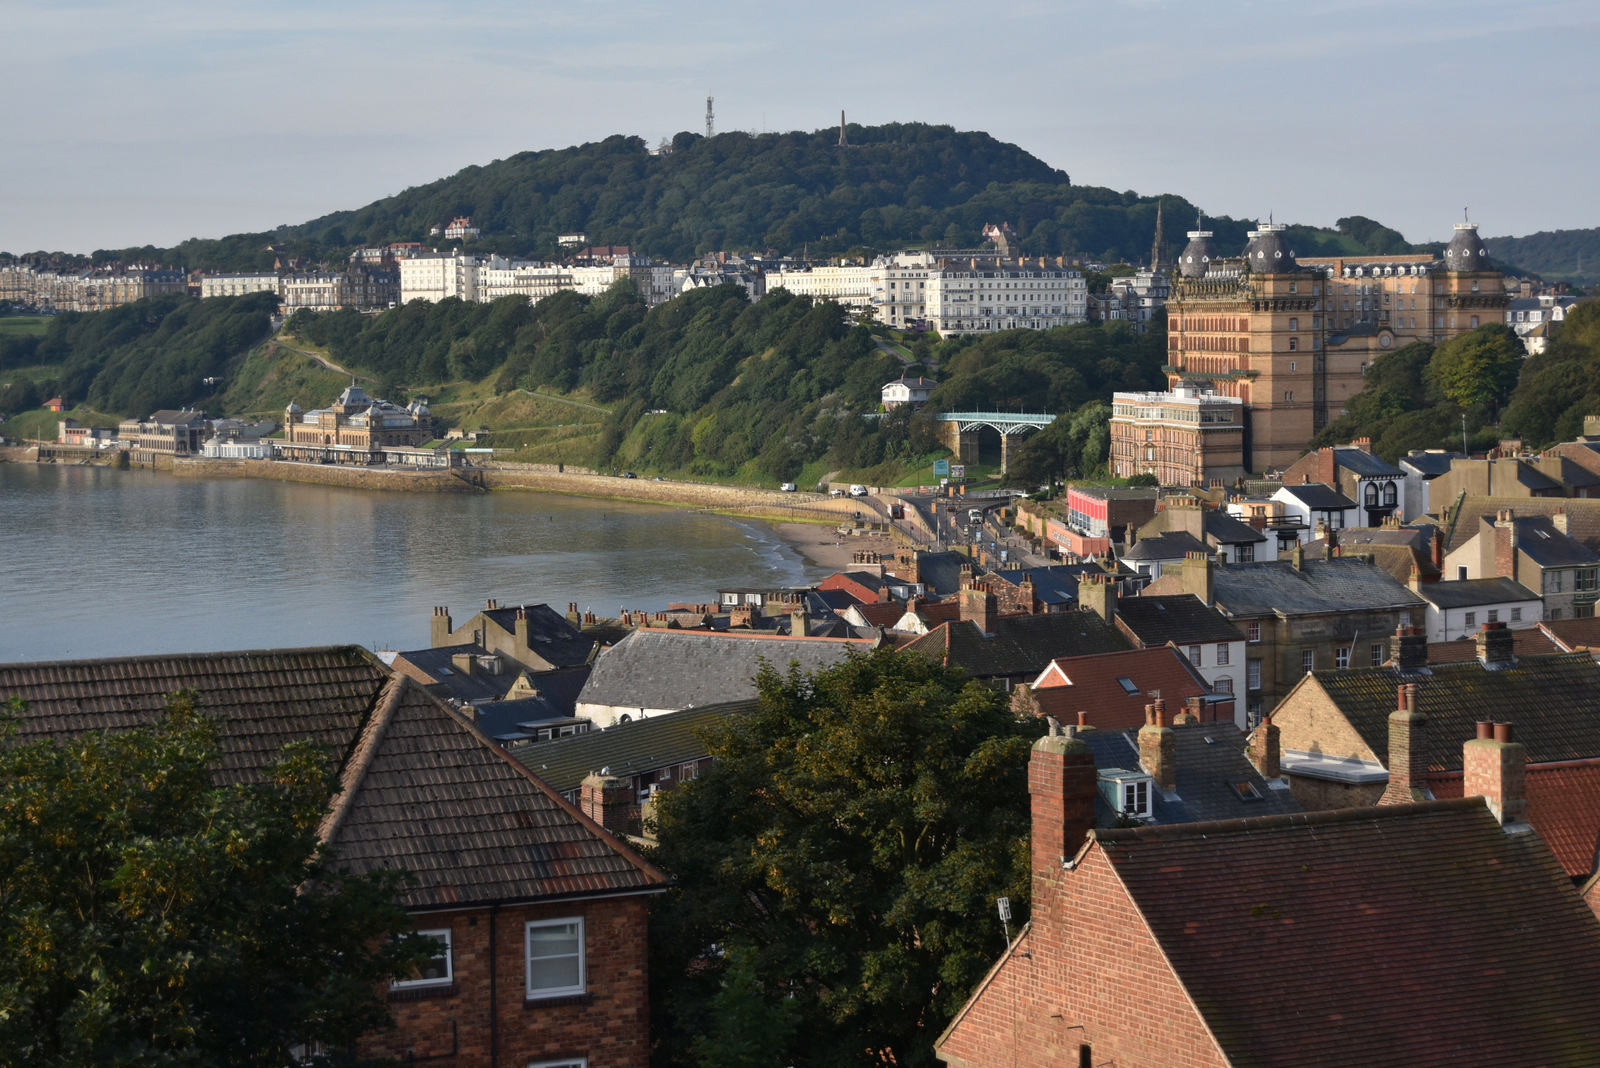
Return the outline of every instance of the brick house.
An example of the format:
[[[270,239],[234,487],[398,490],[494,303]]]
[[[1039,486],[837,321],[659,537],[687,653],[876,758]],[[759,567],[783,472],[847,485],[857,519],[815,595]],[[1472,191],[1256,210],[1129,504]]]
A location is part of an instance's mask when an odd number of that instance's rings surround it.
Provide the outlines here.
[[[963,668],[972,677],[1009,692],[1016,686],[1031,682],[1054,658],[1128,649],[1131,643],[1096,613],[1082,610],[1031,615],[999,615],[995,596],[980,588],[968,588],[958,595],[960,618],[940,624],[900,646],[946,666]]]
[[[614,1068],[643,1068],[648,1063],[647,900],[665,887],[666,877],[409,678],[393,674],[357,646],[302,650],[184,655],[0,666],[0,697],[20,696],[29,703],[19,738],[132,727],[155,720],[173,690],[196,689],[201,711],[221,719],[219,783],[251,782],[288,742],[309,738],[325,749],[341,783],[319,830],[343,864],[357,871],[402,867],[416,877],[401,899],[421,931],[436,935],[441,951],[414,980],[394,984],[387,994],[398,1028],[362,1041],[363,1056],[445,1061],[455,1068],[530,1064]]]
[[[1552,620],[1594,617],[1596,600],[1600,598],[1600,554],[1570,533],[1571,519],[1564,510],[1548,515],[1524,515],[1509,507],[1477,519],[1477,533],[1446,554],[1443,571],[1446,577],[1459,580],[1508,578],[1522,584],[1542,597],[1544,618]],[[1458,530],[1468,518],[1463,515],[1457,522]]]
[[[1119,1068],[1270,1068],[1316,1064],[1580,1064],[1600,1047],[1600,1015],[1593,1010],[1593,983],[1600,978],[1600,922],[1536,836],[1516,819],[1515,744],[1483,743],[1469,792],[1488,796],[1389,807],[1111,830],[1093,829],[1097,776],[1092,747],[1071,732],[1039,739],[1030,759],[1032,918],[935,1043],[936,1056],[954,1068],[1049,1068],[1115,1065]]]
[[[1028,686],[1036,714],[1052,716],[1062,722],[1076,722],[1104,729],[1136,728],[1145,722],[1145,707],[1159,699],[1174,710],[1188,708],[1192,699],[1199,706],[1190,710],[1203,723],[1234,720],[1233,695],[1215,692],[1182,652],[1170,644],[1160,646],[1053,659]]]

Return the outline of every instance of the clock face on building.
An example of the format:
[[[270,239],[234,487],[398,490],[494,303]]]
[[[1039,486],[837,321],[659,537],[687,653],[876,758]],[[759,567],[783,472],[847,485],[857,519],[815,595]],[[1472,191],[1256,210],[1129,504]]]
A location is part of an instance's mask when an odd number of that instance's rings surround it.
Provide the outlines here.
[[[1392,337],[1386,333],[1379,336],[1379,344],[1381,348],[1389,348],[1392,342]]]

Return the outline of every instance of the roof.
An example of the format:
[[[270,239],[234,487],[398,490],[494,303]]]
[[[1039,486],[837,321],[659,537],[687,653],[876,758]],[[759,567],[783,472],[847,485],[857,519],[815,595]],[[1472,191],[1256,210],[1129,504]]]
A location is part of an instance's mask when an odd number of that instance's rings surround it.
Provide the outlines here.
[[[1257,530],[1252,526],[1221,510],[1207,510],[1204,515],[1203,523],[1206,536],[1219,544],[1259,543],[1267,540],[1266,535]]]
[[[892,627],[907,613],[907,607],[897,602],[875,602],[873,603],[856,603],[854,608],[869,626]]]
[[[1397,478],[1405,476],[1403,471],[1374,454],[1357,447],[1349,446],[1334,446],[1333,451],[1333,458],[1336,465],[1354,474],[1359,478]]]
[[[1600,927],[1536,834],[1506,834],[1479,799],[1094,832],[1094,838],[1230,1063],[1260,1066],[1315,1064],[1577,1064],[1600,1047],[1600,1019],[1591,1000],[1600,972]]]
[[[1193,594],[1127,597],[1118,599],[1116,608],[1117,618],[1122,629],[1147,646],[1162,645],[1169,641],[1180,644],[1245,641],[1245,635],[1235,627],[1215,608],[1206,604]]]
[[[1293,497],[1309,510],[1317,511],[1351,509],[1356,508],[1358,504],[1337,489],[1321,483],[1305,483],[1296,485],[1284,485],[1280,491]]]
[[[481,614],[509,633],[515,634],[518,610],[522,611],[527,618],[530,649],[554,667],[572,667],[588,662],[595,644],[594,640],[545,603],[488,609]]]
[[[20,737],[64,736],[95,729],[124,729],[154,722],[175,689],[194,688],[200,710],[221,720],[219,783],[256,781],[288,742],[309,738],[325,750],[342,783],[321,828],[343,864],[358,872],[400,867],[415,875],[399,902],[410,909],[579,894],[646,892],[664,883],[665,876],[602,831],[412,680],[390,672],[358,646],[146,657],[0,666],[0,697],[20,696],[30,704],[20,728]]]
[[[1409,583],[1414,569],[1426,581],[1436,581],[1441,573],[1433,564],[1430,553],[1418,551],[1406,545],[1377,543],[1347,545],[1340,530],[1338,547],[1341,555],[1353,559],[1370,558],[1372,564],[1398,582]],[[1303,544],[1306,555],[1319,555],[1327,539],[1317,538]],[[1278,560],[1293,561],[1294,548],[1277,553]]]
[[[707,747],[700,736],[706,728],[756,707],[753,701],[715,704],[653,716],[565,738],[521,746],[511,751],[512,755],[559,793],[577,789],[587,775],[607,768],[612,776],[629,777],[707,757]]]
[[[1568,650],[1580,650],[1600,648],[1600,617],[1582,618],[1547,621],[1541,624],[1539,630],[1554,639]]]
[[[1509,509],[1518,517],[1551,516],[1560,511],[1567,515],[1568,533],[1591,550],[1600,551],[1600,499],[1569,498],[1479,496],[1466,495],[1455,501],[1433,501],[1435,508],[1450,507],[1450,519],[1446,524],[1448,537],[1446,551],[1453,552],[1479,534],[1479,517],[1492,520],[1500,510]]]
[[[1204,697],[1212,692],[1209,685],[1177,650],[1165,644],[1156,648],[1129,650],[1053,659],[1030,684],[1040,714],[1053,716],[1063,723],[1075,723],[1078,710],[1088,711],[1088,725],[1107,730],[1143,726],[1145,706],[1159,695],[1171,711],[1181,711],[1189,697]]]
[[[1420,584],[1416,592],[1435,607],[1442,610],[1523,601],[1540,601],[1540,595],[1510,578],[1499,577],[1482,579],[1451,580]]]
[[[1427,481],[1449,472],[1452,460],[1468,458],[1465,453],[1433,450],[1413,450],[1399,460],[1400,465],[1414,469]]]
[[[974,561],[963,553],[948,551],[939,553],[925,552],[917,553],[916,559],[919,576],[928,593],[943,595],[954,594],[960,590],[963,565],[971,566]]]
[[[986,638],[972,621],[958,620],[943,623],[902,647],[962,668],[977,678],[1037,675],[1054,658],[1127,649],[1129,643],[1123,635],[1092,612],[1075,610],[1037,615],[996,617],[994,635]]]
[[[1429,642],[1427,649],[1427,661],[1430,665],[1456,662],[1473,661],[1477,660],[1477,644],[1474,638],[1465,637],[1447,642]],[[1511,630],[1513,641],[1513,655],[1517,657],[1550,655],[1567,651],[1556,645],[1538,628]]]
[[[1189,823],[1299,812],[1303,809],[1287,789],[1273,788],[1248,759],[1246,736],[1233,722],[1173,725],[1172,729],[1176,746],[1177,788],[1170,799],[1159,790],[1152,791],[1152,818],[1156,824]],[[1097,767],[1140,769],[1137,727],[1132,729],[1083,731],[1076,733],[1093,751]],[[1114,826],[1116,814],[1097,796],[1097,825]]]
[[[1600,563],[1600,556],[1582,542],[1557,528],[1549,516],[1518,516],[1513,519],[1518,536],[1518,548],[1541,567],[1577,566]]]
[[[1600,667],[1588,653],[1568,653],[1517,660],[1515,665],[1490,672],[1477,661],[1433,664],[1426,675],[1403,673],[1396,666],[1316,671],[1298,685],[1314,682],[1327,694],[1373,752],[1384,758],[1388,750],[1388,717],[1396,708],[1398,685],[1417,682],[1417,710],[1425,716],[1430,771],[1454,771],[1462,767],[1462,744],[1475,736],[1476,722],[1482,718],[1514,723],[1517,740],[1527,748],[1529,763],[1600,757]]]
[[[1064,564],[990,572],[983,576],[983,582],[1002,581],[1019,587],[1025,578],[1031,579],[1034,585],[1034,595],[1044,606],[1076,604],[1079,577],[1084,574],[1105,574],[1104,569],[1094,562],[1074,564]]]
[[[1210,555],[1209,546],[1185,531],[1170,531],[1158,535],[1141,538],[1119,554],[1121,559],[1138,561],[1143,560],[1183,560],[1191,551]]]
[[[1600,851],[1600,759],[1587,761],[1528,767],[1525,776],[1526,818],[1571,878],[1583,878],[1594,872]],[[1462,797],[1465,778],[1457,773],[1447,776],[1430,776],[1427,783],[1435,798],[1441,800]]]
[[[1287,560],[1216,566],[1213,573],[1213,602],[1230,618],[1276,615],[1284,617],[1391,608],[1422,608],[1427,602],[1377,567],[1357,559],[1336,558],[1325,560],[1308,558],[1299,571]],[[1180,576],[1162,576],[1144,592],[1157,595],[1182,591]]]
[[[476,661],[477,657],[494,657],[494,653],[476,643],[396,652],[390,666],[424,685],[434,687],[430,692],[442,697],[454,697],[465,702],[492,701],[500,699],[514,682],[518,671],[515,667],[498,675],[481,670]],[[470,674],[459,670],[453,662],[456,655],[466,655],[474,658],[474,668]]]
[[[808,673],[842,662],[850,650],[869,651],[873,643],[871,639],[796,638],[764,635],[641,628],[600,654],[579,697],[579,703],[641,708],[674,709],[753,698],[756,694],[755,679],[763,661],[782,671],[792,662]]]
[[[205,413],[199,410],[160,410],[153,413],[146,422],[164,425],[185,426],[191,426],[205,422]]]

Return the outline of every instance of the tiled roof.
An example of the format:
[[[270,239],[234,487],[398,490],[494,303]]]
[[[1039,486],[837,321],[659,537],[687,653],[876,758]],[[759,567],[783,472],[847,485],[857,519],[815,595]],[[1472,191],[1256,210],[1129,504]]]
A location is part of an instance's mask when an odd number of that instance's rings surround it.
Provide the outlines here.
[[[1541,567],[1558,567],[1600,564],[1600,556],[1576,538],[1557,529],[1551,519],[1545,516],[1518,516],[1514,520],[1518,536],[1518,548]]]
[[[974,562],[965,554],[949,551],[937,553],[918,552],[916,557],[919,576],[928,593],[939,595],[951,595],[959,591],[961,582],[961,569],[963,565],[970,565]]]
[[[1003,582],[1020,586],[1024,578],[1031,578],[1035,587],[1035,595],[1046,607],[1076,604],[1079,577],[1083,574],[1105,574],[1104,570],[1096,562],[1073,564],[1064,564],[990,572],[982,577],[985,583]]]
[[[871,626],[891,627],[906,614],[907,607],[896,602],[861,603],[854,606],[857,613]]]
[[[1593,649],[1600,648],[1600,616],[1576,619],[1547,621],[1540,625],[1540,630],[1553,638],[1568,650]]]
[[[518,747],[510,753],[559,793],[577,789],[588,774],[607,768],[613,776],[628,777],[706,757],[708,749],[699,736],[706,728],[755,707],[753,700],[699,707],[614,725],[604,730]]]
[[[1359,560],[1336,558],[1327,560],[1307,559],[1302,570],[1296,570],[1290,561],[1270,561],[1220,566],[1214,569],[1214,603],[1227,615],[1235,619],[1278,614],[1283,617],[1390,608],[1422,609],[1426,602],[1378,568]],[[1150,594],[1181,592],[1181,581],[1164,576],[1147,589]]]
[[[1127,649],[1128,639],[1094,613],[1075,610],[1028,616],[1000,616],[995,621],[995,634],[987,638],[971,621],[957,620],[941,624],[903,647],[964,669],[976,678],[1035,676],[1054,658]]]
[[[1588,761],[1528,767],[1525,778],[1526,818],[1569,876],[1582,879],[1595,871],[1600,839],[1600,759]],[[1445,776],[1429,776],[1428,784],[1434,796],[1440,800],[1462,797],[1465,780],[1458,773]]]
[[[1476,661],[1431,665],[1429,675],[1403,674],[1395,666],[1317,671],[1311,675],[1373,751],[1382,757],[1388,750],[1388,717],[1396,708],[1398,687],[1408,682],[1417,683],[1417,710],[1425,716],[1430,771],[1454,771],[1462,767],[1462,743],[1474,737],[1478,719],[1513,722],[1517,740],[1526,746],[1530,764],[1600,757],[1600,666],[1585,652],[1519,659],[1513,666],[1490,672]]]
[[[1462,453],[1415,450],[1399,460],[1400,464],[1414,469],[1429,480],[1449,472],[1452,460],[1468,458]]]
[[[1468,495],[1455,500],[1433,500],[1434,509],[1450,508],[1451,519],[1447,526],[1448,537],[1446,552],[1453,552],[1478,534],[1480,517],[1492,520],[1501,509],[1510,509],[1518,516],[1551,516],[1562,510],[1566,514],[1570,535],[1592,550],[1600,552],[1600,499],[1481,496]]]
[[[1429,642],[1427,660],[1430,665],[1477,660],[1477,644],[1473,638],[1462,638],[1446,642]],[[1518,657],[1551,655],[1566,651],[1557,646],[1538,628],[1511,630],[1513,638],[1513,656]]]
[[[1318,482],[1282,486],[1283,491],[1292,496],[1307,508],[1314,511],[1348,509],[1357,507],[1355,502],[1333,487]]]
[[[1477,799],[1093,833],[1229,1062],[1236,1065],[1427,1064],[1573,1065],[1591,1061],[1600,1044],[1600,1017],[1592,1000],[1600,974],[1600,928],[1537,835],[1507,835]]]
[[[481,645],[470,644],[397,652],[390,664],[392,668],[431,688],[430,692],[442,697],[454,697],[465,702],[490,701],[500,699],[513,683],[520,668],[515,665],[503,665],[501,674],[497,675],[484,671],[475,661],[472,673],[461,672],[454,663],[453,657],[461,653],[475,658],[495,655]]]
[[[1246,636],[1235,627],[1215,608],[1208,605],[1192,594],[1141,596],[1118,599],[1116,607],[1118,626],[1146,646],[1158,646],[1170,641],[1180,645],[1194,643],[1243,642]]]
[[[1210,554],[1210,549],[1206,544],[1185,531],[1175,531],[1142,538],[1120,553],[1120,558],[1126,560],[1182,560],[1191,552]]]
[[[1461,608],[1521,601],[1539,601],[1540,595],[1510,578],[1498,577],[1481,579],[1452,580],[1421,584],[1416,592],[1436,607],[1442,609]]]
[[[1172,714],[1182,711],[1188,698],[1206,696],[1212,691],[1184,656],[1170,646],[1163,645],[1155,648],[1121,651],[1055,659],[1031,682],[1040,713],[1055,716],[1061,723],[1076,724],[1078,711],[1088,711],[1088,725],[1107,730],[1141,726],[1144,722],[1144,708],[1159,694]]]
[[[571,667],[588,662],[595,641],[546,604],[541,603],[521,606],[527,617],[530,649],[555,667]],[[481,613],[509,633],[515,633],[517,607],[492,609]]]
[[[851,648],[864,653],[872,648],[872,640],[804,638],[646,628],[636,631],[599,656],[579,698],[580,703],[645,708],[682,708],[754,698],[756,692],[754,680],[763,659],[781,673],[794,661],[805,671],[813,671],[842,662]]]
[[[660,873],[593,825],[413,681],[387,672],[376,659],[357,646],[295,650],[204,654],[0,666],[0,697],[20,696],[30,703],[19,730],[22,738],[134,727],[157,719],[170,692],[191,687],[199,692],[198,708],[221,719],[219,782],[254,781],[287,743],[310,738],[327,752],[344,788],[331,802],[322,830],[342,864],[359,871],[398,866],[415,873],[418,882],[402,894],[401,904],[414,908],[581,893],[645,892],[665,881]]]
[[[1273,789],[1246,756],[1246,734],[1232,723],[1203,723],[1172,726],[1176,745],[1177,789],[1170,800],[1157,789],[1152,798],[1152,819],[1157,824],[1189,823],[1263,816],[1303,811],[1287,789]],[[1077,733],[1092,749],[1098,768],[1140,769],[1137,729],[1097,730]],[[1097,825],[1109,827],[1115,824],[1115,813],[1097,796]]]
[[[1268,537],[1250,525],[1220,510],[1207,510],[1202,521],[1206,535],[1217,544],[1252,544],[1266,541]]]

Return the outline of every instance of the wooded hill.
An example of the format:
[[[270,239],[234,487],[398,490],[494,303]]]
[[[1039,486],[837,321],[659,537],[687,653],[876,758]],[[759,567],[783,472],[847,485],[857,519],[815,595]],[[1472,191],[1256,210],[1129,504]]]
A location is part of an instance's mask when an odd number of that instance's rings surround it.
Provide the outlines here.
[[[1173,255],[1180,249],[1199,209],[1181,195],[1147,196],[1079,184],[1016,145],[946,126],[911,123],[848,127],[850,147],[837,147],[837,132],[677,134],[667,152],[652,154],[640,137],[620,136],[565,149],[523,152],[374,202],[277,231],[187,241],[171,249],[148,247],[95,252],[95,260],[151,260],[210,270],[269,270],[278,244],[286,254],[316,260],[340,260],[355,248],[404,241],[451,244],[428,235],[429,228],[462,214],[483,230],[470,248],[554,259],[558,234],[581,231],[596,245],[619,244],[676,263],[706,252],[743,250],[826,256],[889,250],[911,245],[976,246],[985,223],[1011,223],[1027,255],[1068,255],[1135,264],[1149,261],[1159,200],[1164,200],[1163,232]],[[1301,255],[1410,251],[1400,234],[1370,219],[1341,219],[1337,230],[1293,226],[1289,235]],[[1242,250],[1251,221],[1209,216],[1205,221],[1225,250]]]
[[[1538,232],[1524,237],[1499,237],[1486,239],[1485,243],[1493,257],[1506,269],[1533,273],[1547,280],[1566,280],[1581,284],[1600,282],[1600,228]]]

